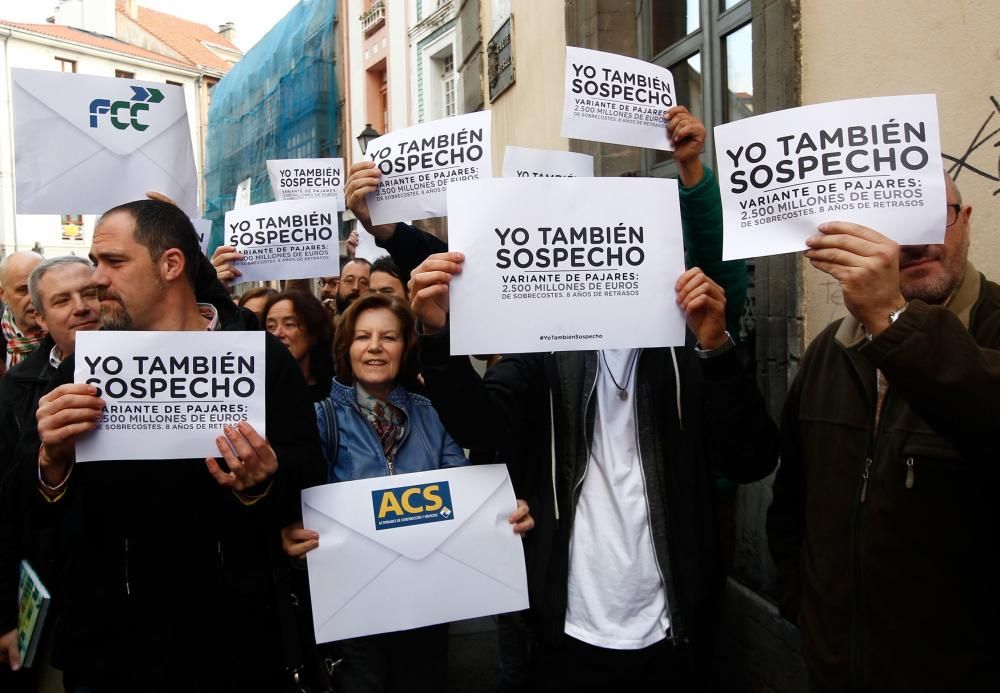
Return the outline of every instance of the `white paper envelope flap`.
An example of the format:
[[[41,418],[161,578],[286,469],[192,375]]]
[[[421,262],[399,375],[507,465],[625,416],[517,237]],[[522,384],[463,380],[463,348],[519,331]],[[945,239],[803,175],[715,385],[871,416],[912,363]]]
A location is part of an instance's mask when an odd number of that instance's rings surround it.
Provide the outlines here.
[[[74,74],[40,70],[11,69],[16,97],[31,99],[56,113],[59,118],[94,140],[107,150],[119,155],[127,155],[144,146],[167,130],[171,125],[186,115],[185,99],[182,87],[162,83]]]
[[[476,514],[484,504],[509,477],[505,465],[482,465],[476,467],[448,469],[446,479],[443,470],[398,475],[331,484],[304,490],[302,494],[303,507],[322,514],[379,544],[410,559],[421,560],[438,548]],[[512,498],[507,514],[515,509]]]

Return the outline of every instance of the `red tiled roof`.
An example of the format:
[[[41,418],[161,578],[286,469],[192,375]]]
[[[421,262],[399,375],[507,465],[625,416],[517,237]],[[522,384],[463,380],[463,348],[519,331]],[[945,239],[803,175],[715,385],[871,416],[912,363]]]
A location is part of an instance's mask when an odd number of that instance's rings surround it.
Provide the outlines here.
[[[193,65],[113,38],[96,34],[71,27],[52,24],[35,24],[15,22],[0,20],[0,25],[11,27],[32,33],[82,45],[103,49],[121,54],[169,65],[192,69]]]
[[[143,7],[139,5],[135,22],[141,27],[186,58],[194,65],[207,67],[225,73],[232,67],[231,63],[221,57],[204,45],[205,41],[242,54],[239,48],[206,25]],[[125,0],[117,0],[117,11],[128,17]]]

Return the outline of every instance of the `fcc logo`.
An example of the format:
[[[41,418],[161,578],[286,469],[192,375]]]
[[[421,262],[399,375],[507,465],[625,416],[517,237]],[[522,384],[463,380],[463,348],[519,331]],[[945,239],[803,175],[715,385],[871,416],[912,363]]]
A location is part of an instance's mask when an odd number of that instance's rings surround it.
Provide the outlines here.
[[[449,486],[447,481],[372,491],[374,516],[376,530],[450,520],[454,519]]]
[[[156,104],[164,100],[163,93],[159,89],[130,86],[133,94],[129,101],[120,100],[112,102],[108,99],[97,98],[92,101],[89,108],[89,127],[98,128],[103,116],[108,115],[112,126],[120,130],[131,128],[141,132],[146,130],[150,126],[140,121],[140,114],[149,110],[149,103]]]

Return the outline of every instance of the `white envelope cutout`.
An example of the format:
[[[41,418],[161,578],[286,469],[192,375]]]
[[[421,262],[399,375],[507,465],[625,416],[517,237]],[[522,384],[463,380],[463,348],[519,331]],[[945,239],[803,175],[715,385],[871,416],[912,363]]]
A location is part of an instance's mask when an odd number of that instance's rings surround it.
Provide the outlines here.
[[[480,465],[330,484],[302,490],[303,525],[320,533],[319,548],[307,554],[308,571],[316,640],[321,643],[353,637],[400,630],[528,608],[528,600],[523,548],[507,519],[517,504],[505,465]],[[452,504],[441,510],[449,519],[377,528],[373,492],[447,484]]]
[[[37,70],[12,69],[16,190],[16,212],[22,214],[102,213],[117,205],[144,198],[147,191],[155,190],[172,198],[189,216],[198,216],[198,184],[183,88],[163,83]]]

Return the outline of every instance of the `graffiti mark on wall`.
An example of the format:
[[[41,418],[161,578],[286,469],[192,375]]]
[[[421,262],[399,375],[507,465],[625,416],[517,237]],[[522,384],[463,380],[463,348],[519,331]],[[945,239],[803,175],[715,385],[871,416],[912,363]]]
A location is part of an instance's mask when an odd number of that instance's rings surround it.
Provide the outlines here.
[[[964,153],[959,157],[943,153],[943,158],[952,163],[947,172],[958,182],[963,172],[968,171],[972,175],[987,182],[993,189],[993,196],[1000,196],[1000,103],[996,96],[990,96],[991,108]]]

